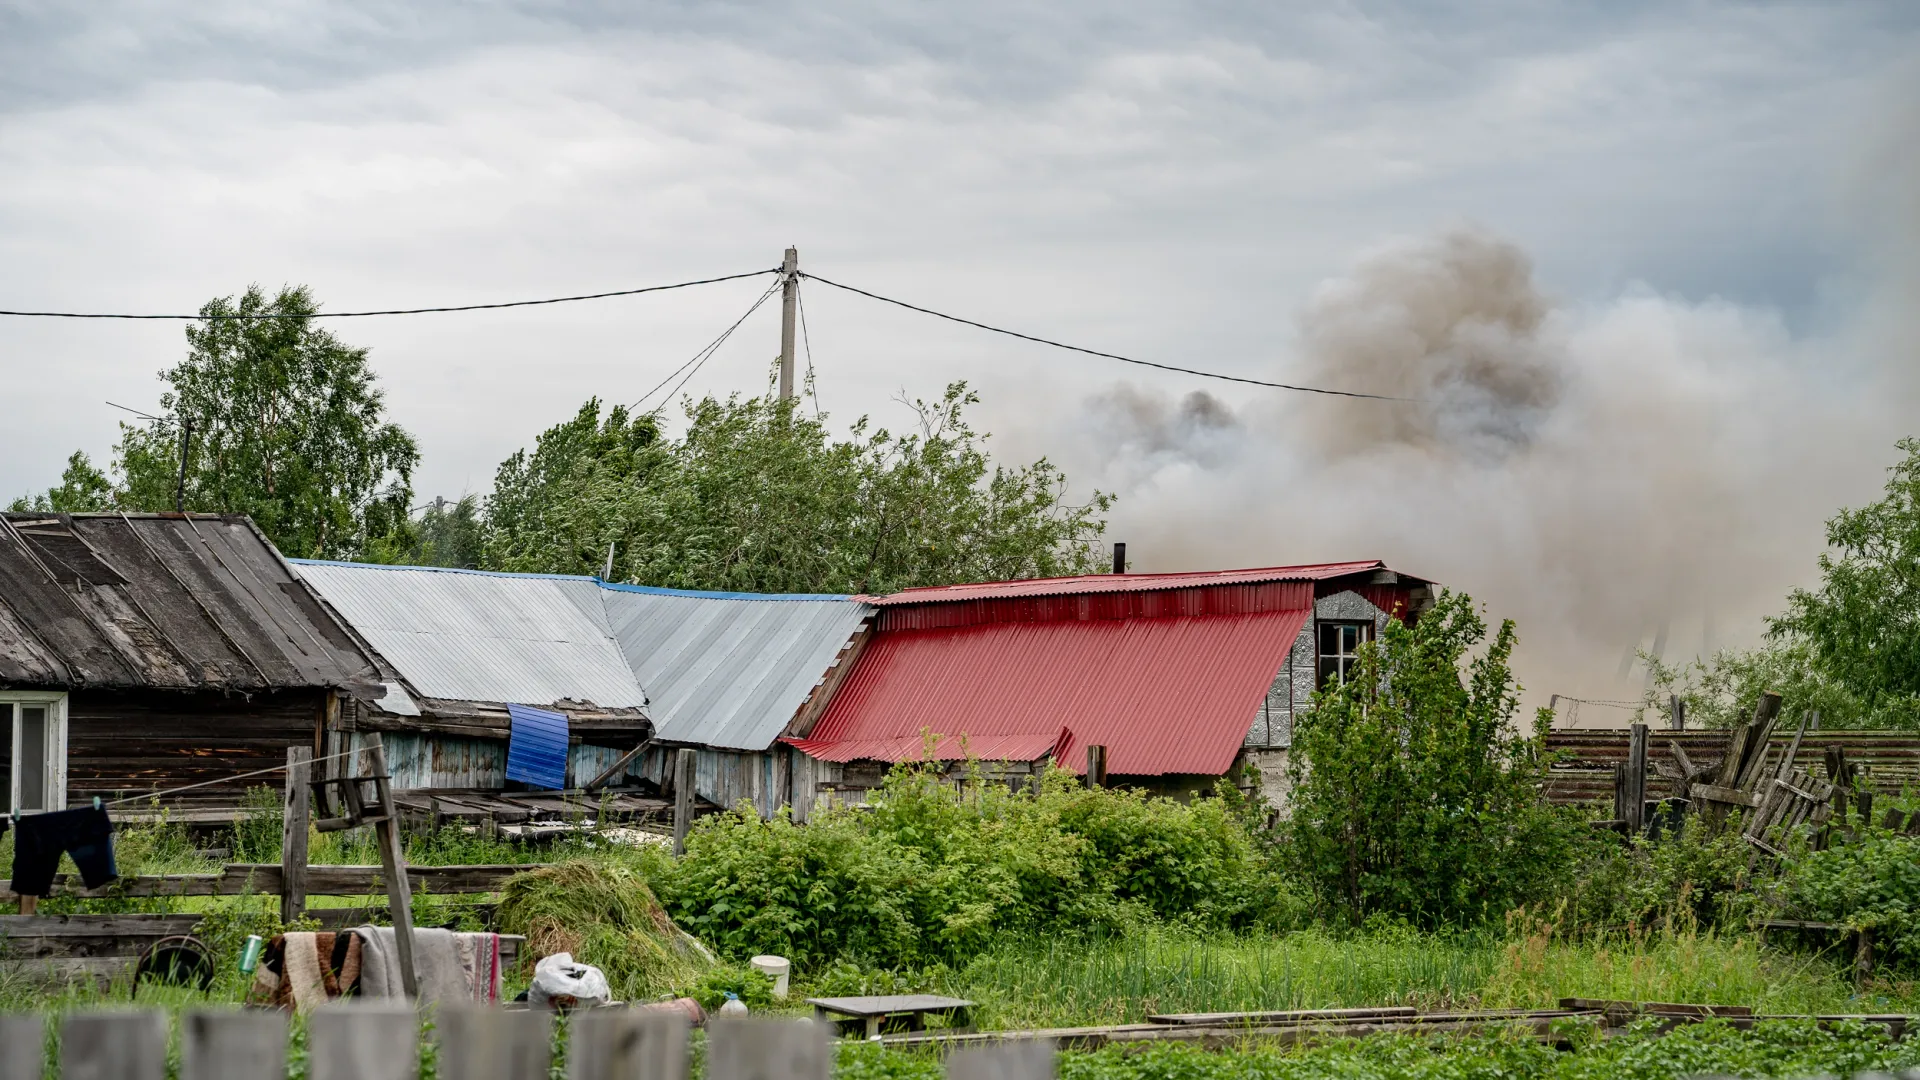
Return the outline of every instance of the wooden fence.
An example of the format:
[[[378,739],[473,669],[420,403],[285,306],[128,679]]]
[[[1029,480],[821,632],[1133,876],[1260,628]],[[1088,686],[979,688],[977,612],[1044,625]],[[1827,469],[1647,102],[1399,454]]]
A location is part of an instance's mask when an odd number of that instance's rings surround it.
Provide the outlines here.
[[[1551,767],[1546,788],[1548,799],[1560,804],[1607,802],[1614,797],[1614,766],[1626,764],[1629,751],[1628,729],[1553,731],[1546,738],[1546,749],[1569,759]],[[1920,788],[1920,734],[1851,731],[1807,731],[1799,755],[1807,761],[1822,761],[1828,747],[1843,747],[1846,759],[1861,768],[1861,779],[1882,794],[1897,794],[1905,788]],[[1726,754],[1731,732],[1724,730],[1673,731],[1655,728],[1649,732],[1649,763],[1677,768],[1668,742],[1677,742],[1695,764],[1721,760]],[[1797,724],[1778,727],[1768,741],[1768,755],[1775,762],[1784,756],[1794,737]],[[1673,781],[1657,773],[1647,776],[1646,799],[1662,799],[1675,794]]]
[[[37,1014],[0,1016],[0,1080],[166,1080],[170,1024],[164,1011],[72,1013],[58,1024],[57,1071],[46,1071],[47,1023]],[[669,1010],[605,1009],[575,1013],[565,1034],[566,1075],[572,1080],[687,1080],[691,1071],[688,1021],[684,1014]],[[381,1002],[325,1005],[310,1015],[305,1056],[308,1080],[414,1080],[421,1075],[420,1017],[405,1003]],[[554,1047],[552,1014],[538,1010],[506,1010],[475,1007],[441,1008],[434,1019],[434,1056],[438,1080],[548,1080]],[[705,1069],[708,1080],[830,1080],[835,1045],[825,1024],[756,1017],[716,1017],[709,1026]],[[289,1070],[289,1017],[278,1010],[200,1010],[181,1015],[179,1080],[284,1080]],[[1023,1043],[958,1051],[946,1060],[949,1080],[1051,1080],[1054,1070],[1051,1044]]]

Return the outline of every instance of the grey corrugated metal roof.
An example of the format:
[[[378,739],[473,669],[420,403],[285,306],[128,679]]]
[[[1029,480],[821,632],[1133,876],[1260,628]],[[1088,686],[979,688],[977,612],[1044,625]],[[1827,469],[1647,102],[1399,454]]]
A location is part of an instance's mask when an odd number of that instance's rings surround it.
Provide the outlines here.
[[[243,692],[282,688],[337,688],[377,694],[374,663],[303,586],[252,522],[242,516],[202,515],[64,514],[17,512],[0,515],[0,686],[216,689]]]
[[[849,597],[701,593],[618,585],[601,585],[609,626],[640,684],[649,692],[649,713],[658,739],[729,749],[762,751],[775,741],[829,669],[836,655],[875,609]]]
[[[300,574],[421,694],[429,698],[543,705],[572,700],[609,708],[641,707],[647,700],[609,629],[596,582],[589,578],[512,574],[295,560]]]

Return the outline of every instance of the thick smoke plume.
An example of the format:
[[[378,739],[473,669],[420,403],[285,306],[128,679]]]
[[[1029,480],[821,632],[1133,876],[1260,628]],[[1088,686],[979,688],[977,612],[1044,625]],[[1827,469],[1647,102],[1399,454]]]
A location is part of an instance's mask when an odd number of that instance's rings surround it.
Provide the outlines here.
[[[1189,569],[1374,557],[1472,594],[1496,617],[1515,617],[1521,629],[1520,672],[1535,705],[1556,693],[1614,700],[1639,696],[1641,672],[1623,673],[1623,657],[1659,642],[1671,661],[1753,642],[1790,587],[1813,578],[1825,519],[1836,507],[1874,497],[1898,436],[1914,432],[1911,320],[1860,317],[1857,332],[1811,340],[1793,336],[1774,313],[1718,302],[1689,302],[1638,291],[1590,308],[1554,304],[1540,289],[1524,251],[1484,230],[1463,227],[1394,243],[1367,254],[1308,298],[1299,316],[1300,351],[1285,377],[1413,400],[1385,402],[1292,395],[1252,401],[1235,412],[1203,394],[1176,401],[1125,385],[1090,399],[1083,410],[1085,460],[1068,462],[1075,476],[1119,493],[1113,529],[1143,569]],[[1889,298],[1911,312],[1913,298],[1895,286]]]

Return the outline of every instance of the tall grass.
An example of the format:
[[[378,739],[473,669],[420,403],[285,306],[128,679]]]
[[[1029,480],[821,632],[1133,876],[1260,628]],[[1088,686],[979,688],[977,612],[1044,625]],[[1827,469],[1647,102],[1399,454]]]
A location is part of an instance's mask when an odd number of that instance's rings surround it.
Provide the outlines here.
[[[1775,951],[1747,938],[1685,933],[1664,933],[1596,942],[1560,941],[1543,934],[1426,935],[1400,932],[1341,937],[1318,930],[1268,936],[1192,937],[1164,932],[1138,933],[1121,938],[1011,942],[978,958],[952,978],[952,989],[981,1003],[983,1020],[996,1028],[1138,1022],[1151,1013],[1410,1005],[1421,1008],[1550,1007],[1563,997],[1743,1004],[1770,1013],[1822,1013],[1914,1010],[1920,1006],[1913,984],[1878,984],[1868,995],[1855,994],[1846,968],[1829,960]]]

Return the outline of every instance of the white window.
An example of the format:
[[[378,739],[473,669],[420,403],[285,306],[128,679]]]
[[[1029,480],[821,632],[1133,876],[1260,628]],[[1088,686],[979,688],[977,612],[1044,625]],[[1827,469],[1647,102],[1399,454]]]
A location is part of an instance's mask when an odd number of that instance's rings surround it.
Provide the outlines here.
[[[8,752],[0,766],[0,783],[4,783],[8,810],[17,813],[65,809],[66,798],[67,698],[63,693],[0,691],[0,746]]]
[[[1373,639],[1374,625],[1369,621],[1342,621],[1320,620],[1318,624],[1318,684],[1323,688],[1331,685],[1345,683],[1348,672],[1356,661],[1359,646]]]

